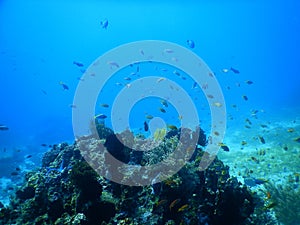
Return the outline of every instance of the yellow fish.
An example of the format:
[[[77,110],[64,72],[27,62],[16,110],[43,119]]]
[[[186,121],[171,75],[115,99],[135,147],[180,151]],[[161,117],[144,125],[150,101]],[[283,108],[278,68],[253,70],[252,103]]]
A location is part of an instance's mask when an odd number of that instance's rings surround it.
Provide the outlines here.
[[[170,124],[166,126],[168,127],[168,128],[172,130],[178,130],[178,128],[174,125]]]
[[[190,205],[186,204],[182,206],[176,211],[179,212],[186,210],[189,206]]]

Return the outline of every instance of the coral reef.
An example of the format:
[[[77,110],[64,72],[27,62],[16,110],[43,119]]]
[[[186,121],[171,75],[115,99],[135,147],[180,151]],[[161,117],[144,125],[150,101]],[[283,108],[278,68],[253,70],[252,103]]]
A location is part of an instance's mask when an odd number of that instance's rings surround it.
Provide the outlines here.
[[[200,171],[198,166],[203,154],[201,147],[205,145],[206,139],[204,132],[200,132],[201,138],[193,156],[179,172],[162,182],[146,186],[126,186],[112,182],[98,175],[83,158],[78,146],[82,144],[88,145],[92,153],[95,146],[99,145],[99,140],[95,140],[92,136],[82,138],[72,145],[64,143],[55,146],[43,156],[42,167],[38,170],[27,173],[24,183],[11,198],[11,202],[9,206],[0,209],[0,224],[79,224],[83,225],[106,224],[179,224],[217,225],[221,224],[232,225],[253,224],[257,216],[253,215],[256,204],[256,198],[247,187],[238,182],[236,178],[229,176],[228,169],[217,157],[206,171]],[[178,137],[180,130],[175,133],[168,133],[166,137],[160,140],[160,145],[141,155],[136,155],[135,151],[123,145],[110,130],[100,126],[105,145],[114,156],[125,162],[146,165],[151,165],[167,157],[174,149],[179,142]],[[105,165],[105,157],[97,155],[94,160]]]
[[[292,183],[288,183],[284,186],[280,185],[276,185],[270,182],[265,184],[266,191],[267,189],[269,194],[270,192],[270,197],[264,207],[268,209],[273,209],[276,217],[278,221],[285,225],[294,225],[299,224],[300,218],[300,189],[297,184],[296,186]]]

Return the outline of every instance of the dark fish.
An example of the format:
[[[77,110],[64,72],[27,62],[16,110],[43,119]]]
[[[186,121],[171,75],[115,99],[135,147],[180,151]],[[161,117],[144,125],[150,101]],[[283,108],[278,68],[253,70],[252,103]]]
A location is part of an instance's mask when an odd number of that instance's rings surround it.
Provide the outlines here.
[[[239,70],[236,69],[232,67],[231,66],[230,70],[235,73],[238,74],[240,73]]]
[[[249,177],[250,178],[245,178],[244,181],[245,184],[251,187],[255,187],[254,186],[263,184],[269,181],[267,181],[267,180],[259,178],[258,179]]]
[[[298,138],[294,138],[294,142],[295,141],[299,143],[300,143],[300,137],[296,137]]]
[[[15,171],[11,173],[12,176],[16,176],[20,174],[19,173]]]
[[[48,145],[46,144],[41,144],[42,147],[46,147]]]
[[[20,171],[22,170],[18,167],[16,167],[16,171]]]
[[[187,44],[190,48],[194,48],[195,46],[195,44],[193,40],[187,40]]]
[[[25,156],[25,158],[31,158],[32,156],[33,155],[29,155]]]
[[[95,116],[95,119],[106,119],[107,117],[107,116],[103,114],[99,114]]]
[[[254,179],[254,180],[256,184],[260,185],[265,183],[268,182],[267,180],[260,178],[255,179],[257,178]]]
[[[69,90],[69,87],[61,81],[60,84],[60,86],[61,84],[64,90]]]
[[[144,130],[147,132],[149,129],[149,127],[146,121],[144,123]]]
[[[107,29],[108,25],[108,21],[109,20],[105,19],[104,20],[100,22],[101,28]]]
[[[198,84],[196,83],[198,82],[194,82],[192,86],[192,89],[196,88]]]
[[[82,63],[77,61],[73,61],[73,65],[74,64],[79,67],[83,67],[85,65]]]
[[[252,125],[252,123],[247,117],[245,121],[246,122],[250,125]]]
[[[166,110],[162,108],[158,108],[160,112],[161,111],[162,113],[166,113]]]
[[[249,98],[245,95],[243,95],[242,97],[246,102],[248,99]]]
[[[246,80],[245,83],[249,85],[253,84],[253,81],[249,80]]]
[[[0,125],[0,130],[5,131],[9,129],[8,127],[4,125]]]
[[[229,152],[229,150],[230,150],[228,146],[222,143],[219,143],[219,146],[225,151]]]
[[[161,99],[160,101],[161,103],[164,107],[168,107],[168,104],[166,100],[165,99]]]
[[[259,136],[259,140],[260,140],[262,144],[265,144],[265,139],[261,136]]]

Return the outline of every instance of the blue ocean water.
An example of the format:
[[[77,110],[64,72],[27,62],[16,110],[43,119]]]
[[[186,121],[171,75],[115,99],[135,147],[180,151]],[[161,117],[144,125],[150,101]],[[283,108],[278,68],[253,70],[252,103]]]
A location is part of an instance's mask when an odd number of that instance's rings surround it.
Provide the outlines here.
[[[220,1],[216,0],[184,1],[87,1],[80,0],[69,1],[1,0],[0,5],[0,63],[1,67],[0,84],[0,123],[10,129],[0,131],[0,176],[9,178],[12,170],[17,166],[32,168],[40,164],[41,157],[50,145],[65,141],[70,143],[74,142],[72,123],[73,98],[84,71],[100,56],[119,45],[142,40],[159,40],[173,42],[188,49],[187,40],[193,40],[196,46],[190,50],[202,58],[214,73],[223,91],[227,109],[229,134],[225,137],[229,138],[233,131],[237,131],[244,127],[244,121],[255,110],[262,114],[260,123],[264,123],[263,119],[276,121],[295,120],[299,124],[300,100],[300,67],[298,54],[300,47],[300,32],[299,1],[293,0],[282,1],[236,0]],[[194,92],[193,81],[174,77],[172,68],[164,71],[165,66],[157,65],[151,69],[140,64],[141,75],[153,74],[175,80],[189,92],[197,105],[205,131],[209,132],[210,111],[202,91]],[[170,124],[181,125],[175,110],[171,105],[166,113],[159,112],[158,108],[163,106],[159,103],[159,99],[146,99],[133,109],[130,118],[130,125],[135,132],[143,132],[145,115],[162,116]],[[124,80],[121,75],[116,75],[103,90],[103,96],[98,101],[94,112],[109,115],[109,108],[101,107],[100,103],[111,106],[118,91],[118,81],[124,86],[131,80]],[[107,20],[108,24],[107,28],[101,27],[101,21]],[[83,67],[75,66],[74,61],[84,63]],[[239,70],[238,75],[229,69],[232,68]],[[60,82],[69,86],[65,91]],[[253,81],[251,85],[245,81]],[[247,95],[247,101],[242,97]]]

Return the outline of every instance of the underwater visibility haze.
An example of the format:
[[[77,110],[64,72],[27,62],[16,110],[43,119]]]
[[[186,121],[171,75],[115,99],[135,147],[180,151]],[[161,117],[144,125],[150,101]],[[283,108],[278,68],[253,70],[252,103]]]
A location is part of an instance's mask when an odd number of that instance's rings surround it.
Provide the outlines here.
[[[198,224],[202,225],[271,224],[298,225],[300,218],[300,68],[298,53],[300,48],[300,2],[295,0],[279,1],[238,0],[160,1],[97,1],[1,0],[0,5],[0,106],[0,224]],[[209,151],[210,146],[215,146],[217,155]],[[113,156],[119,162],[111,161],[107,155]]]

